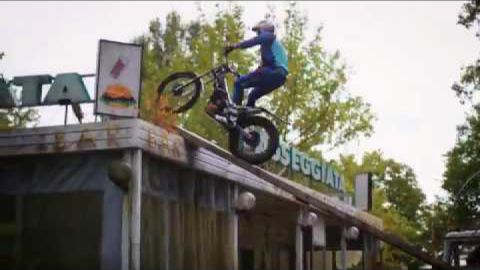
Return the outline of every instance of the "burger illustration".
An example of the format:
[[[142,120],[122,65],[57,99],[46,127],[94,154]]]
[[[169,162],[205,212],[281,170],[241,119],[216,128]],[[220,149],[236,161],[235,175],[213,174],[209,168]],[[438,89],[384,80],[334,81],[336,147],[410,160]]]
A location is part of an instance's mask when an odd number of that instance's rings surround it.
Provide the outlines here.
[[[110,106],[114,107],[127,108],[132,106],[136,103],[133,97],[129,88],[121,84],[112,84],[107,86],[106,90],[101,97],[103,102]]]

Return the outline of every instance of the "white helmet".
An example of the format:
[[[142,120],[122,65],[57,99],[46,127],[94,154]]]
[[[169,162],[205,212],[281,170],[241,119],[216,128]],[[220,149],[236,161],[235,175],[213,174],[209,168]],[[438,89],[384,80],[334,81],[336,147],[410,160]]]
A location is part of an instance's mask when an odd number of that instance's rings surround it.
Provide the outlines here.
[[[272,34],[275,30],[275,26],[272,23],[267,21],[268,20],[262,20],[252,27],[252,31],[257,31],[255,32],[261,31],[265,31],[272,32]]]

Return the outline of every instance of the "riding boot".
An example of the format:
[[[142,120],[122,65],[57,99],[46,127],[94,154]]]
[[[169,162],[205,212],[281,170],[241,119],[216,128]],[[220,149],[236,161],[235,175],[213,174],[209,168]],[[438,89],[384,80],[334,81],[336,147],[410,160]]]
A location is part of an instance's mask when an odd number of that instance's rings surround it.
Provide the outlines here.
[[[207,106],[205,107],[205,111],[209,116],[214,117],[218,110],[218,106],[215,104],[211,102],[208,102]]]

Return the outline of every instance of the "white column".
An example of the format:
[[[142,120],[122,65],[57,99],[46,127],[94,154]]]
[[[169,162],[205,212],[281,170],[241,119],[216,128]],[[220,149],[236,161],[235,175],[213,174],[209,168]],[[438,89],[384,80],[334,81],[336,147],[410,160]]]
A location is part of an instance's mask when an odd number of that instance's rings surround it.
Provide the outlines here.
[[[295,240],[296,254],[296,260],[295,269],[298,270],[303,270],[303,234],[301,226],[302,226],[303,220],[303,211],[304,210],[300,209],[298,215],[298,217],[296,227],[296,236]]]
[[[124,270],[130,270],[130,233],[131,207],[131,201],[130,188],[129,191],[123,195],[122,212],[122,217],[121,252],[122,256],[121,269]],[[131,151],[125,151],[123,159],[128,164],[132,167],[132,155]],[[130,180],[133,181],[133,179]]]
[[[230,221],[231,222],[230,226],[232,230],[231,232],[232,242],[233,247],[232,248],[233,264],[233,268],[234,270],[238,270],[239,268],[239,254],[238,239],[239,235],[238,223],[239,219],[238,215],[234,212]],[[237,199],[238,195],[238,185],[234,183],[234,187],[232,197],[231,195],[232,200],[232,204],[233,206],[233,202]]]
[[[133,177],[132,181],[131,194],[131,232],[130,236],[131,240],[131,270],[140,270],[140,252],[141,230],[141,203],[142,195],[141,197],[142,187],[142,149],[133,150],[132,165]]]

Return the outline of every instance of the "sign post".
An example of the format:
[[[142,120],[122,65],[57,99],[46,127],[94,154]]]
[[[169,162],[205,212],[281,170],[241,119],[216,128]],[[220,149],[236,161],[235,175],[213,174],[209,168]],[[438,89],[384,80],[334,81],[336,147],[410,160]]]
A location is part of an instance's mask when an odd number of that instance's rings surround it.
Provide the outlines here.
[[[355,207],[361,210],[366,211],[370,211],[372,208],[372,173],[360,173],[355,176]]]
[[[124,43],[105,40],[100,40],[99,44],[97,68],[96,89],[95,114],[101,114],[110,116],[138,118],[141,84],[141,74],[143,47],[141,45]]]

